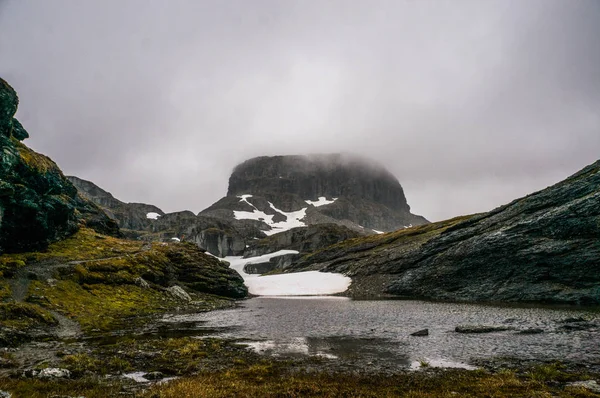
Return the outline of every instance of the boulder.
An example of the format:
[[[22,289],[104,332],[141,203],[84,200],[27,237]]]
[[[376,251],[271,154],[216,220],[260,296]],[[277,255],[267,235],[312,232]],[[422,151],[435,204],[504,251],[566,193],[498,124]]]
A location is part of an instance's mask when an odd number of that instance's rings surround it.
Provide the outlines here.
[[[410,334],[412,335],[410,336],[428,336],[429,334],[429,330],[427,329],[423,329]]]
[[[192,299],[190,295],[184,290],[179,286],[175,285],[168,288],[167,289],[168,292],[174,297],[181,300],[189,302],[193,300]]]

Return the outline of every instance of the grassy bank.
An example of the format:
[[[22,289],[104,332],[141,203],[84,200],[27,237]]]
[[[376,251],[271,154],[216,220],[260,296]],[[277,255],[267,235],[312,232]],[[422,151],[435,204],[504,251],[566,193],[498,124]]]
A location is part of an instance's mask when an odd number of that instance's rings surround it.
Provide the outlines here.
[[[224,397],[410,397],[414,398],[441,397],[600,397],[583,387],[568,386],[568,382],[590,379],[593,375],[569,372],[556,365],[546,365],[520,371],[502,370],[493,373],[482,370],[471,371],[463,370],[428,370],[398,374],[393,376],[382,376],[295,371],[291,365],[270,361],[249,365],[241,363],[220,372],[203,372],[194,376],[182,378],[142,390],[131,392],[132,396],[147,398]],[[114,396],[128,388],[116,379],[108,380],[90,378],[62,382],[0,379],[0,388],[12,392],[15,398],[25,397],[38,398],[56,395],[84,396],[88,398]]]

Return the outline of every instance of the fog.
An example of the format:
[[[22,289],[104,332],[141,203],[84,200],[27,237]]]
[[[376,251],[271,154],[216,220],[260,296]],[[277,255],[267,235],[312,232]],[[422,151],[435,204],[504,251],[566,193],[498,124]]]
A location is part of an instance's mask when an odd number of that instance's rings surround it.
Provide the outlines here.
[[[155,204],[166,211],[189,209],[197,213],[226,194],[228,176],[235,165],[253,156],[345,152],[376,160],[400,180],[413,211],[431,220],[484,211],[561,180],[600,158],[600,1],[527,0],[419,1],[332,1],[298,0],[150,1],[0,0],[0,75],[16,89],[21,100],[17,116],[32,137],[25,143],[55,160],[65,173],[93,181],[122,200]]]

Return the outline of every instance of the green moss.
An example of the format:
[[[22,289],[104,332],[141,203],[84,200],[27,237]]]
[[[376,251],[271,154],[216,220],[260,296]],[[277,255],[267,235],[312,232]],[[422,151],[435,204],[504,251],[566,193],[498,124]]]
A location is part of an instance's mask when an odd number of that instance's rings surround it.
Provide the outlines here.
[[[54,287],[37,281],[32,282],[31,288],[35,290],[37,294],[45,296],[49,307],[79,322],[83,330],[89,332],[93,330],[106,331],[123,326],[128,323],[132,326],[145,321],[144,317],[181,304],[162,292],[151,289],[146,289],[133,285],[108,286],[103,284],[91,285],[81,285],[71,280],[63,280],[57,282]]]
[[[3,301],[10,299],[12,297],[10,285],[4,280],[0,280],[0,302]]]
[[[52,171],[59,172],[58,166],[48,157],[44,155],[35,152],[30,149],[25,145],[14,139],[13,142],[17,148],[22,161],[27,167],[40,173],[46,173]]]
[[[88,398],[98,398],[115,397],[119,396],[122,391],[122,382],[106,381],[92,378],[77,380],[45,380],[18,378],[12,379],[7,378],[5,379],[0,379],[0,390],[11,392],[14,398],[42,398],[63,396],[65,397],[70,396],[77,397],[82,396]]]
[[[55,325],[58,323],[54,317],[46,310],[37,305],[29,303],[19,303],[12,302],[8,303],[0,303],[0,324],[4,327],[15,327],[21,329],[23,329],[40,324],[45,325]]]
[[[303,257],[302,261],[309,261],[313,258],[318,258],[329,253],[333,253],[359,251],[370,249],[381,250],[386,250],[389,245],[409,245],[420,244],[429,240],[434,237],[439,235],[449,228],[469,219],[474,215],[455,217],[449,220],[403,229],[396,231],[387,233],[356,238],[346,240],[314,252]]]

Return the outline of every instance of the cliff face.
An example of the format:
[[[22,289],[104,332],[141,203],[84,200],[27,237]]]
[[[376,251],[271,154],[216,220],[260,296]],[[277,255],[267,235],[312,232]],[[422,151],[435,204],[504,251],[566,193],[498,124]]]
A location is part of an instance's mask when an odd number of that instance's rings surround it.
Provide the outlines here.
[[[395,177],[382,167],[357,157],[339,154],[327,155],[258,157],[246,161],[236,167],[229,179],[228,197],[245,194],[263,195],[268,194],[294,194],[306,200],[315,200],[322,196],[329,198],[334,197],[358,198],[387,206],[392,210],[408,212],[410,208],[407,203],[402,187]]]
[[[279,218],[277,209],[287,212],[294,212],[303,209],[307,210],[305,224],[310,225],[321,223],[337,223],[359,231],[392,231],[412,225],[418,225],[429,223],[425,218],[412,214],[401,186],[397,179],[384,168],[367,160],[349,155],[330,154],[324,155],[260,157],[248,160],[237,166],[230,177],[227,196],[201,213],[212,214],[216,210],[250,211],[257,210]],[[240,204],[240,198],[244,195],[251,199]]]
[[[118,226],[104,214],[101,209],[78,195],[76,188],[66,179],[56,164],[46,156],[36,153],[19,141],[29,136],[21,124],[13,117],[17,109],[18,99],[15,91],[4,80],[0,80],[0,252],[14,252],[43,249],[50,243],[74,233],[83,224],[109,235],[119,235]]]
[[[522,301],[599,304],[600,268],[600,160],[562,182],[487,213],[464,217],[378,236],[350,240],[305,257],[291,267],[297,270],[311,268],[340,272],[353,276],[352,292],[356,295],[388,295],[446,300],[481,301]]]
[[[142,203],[125,203],[113,197],[113,195],[89,181],[73,176],[65,177],[75,186],[82,196],[100,206],[107,214],[110,217],[117,222],[120,228],[128,230],[139,231],[148,229],[152,224],[153,220],[148,217],[148,213],[155,213],[162,217],[165,213],[156,206]]]

